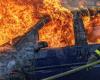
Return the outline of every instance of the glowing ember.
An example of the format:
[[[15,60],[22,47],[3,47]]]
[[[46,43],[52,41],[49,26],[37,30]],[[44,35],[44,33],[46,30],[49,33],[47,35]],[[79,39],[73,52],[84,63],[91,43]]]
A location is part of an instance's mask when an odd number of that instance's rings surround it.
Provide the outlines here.
[[[51,16],[52,21],[44,26],[39,32],[39,39],[42,41],[47,41],[49,45],[49,47],[54,47],[52,48],[59,47],[64,47],[68,45],[69,45],[69,46],[74,44],[74,39],[73,24],[72,15],[70,11],[62,6],[59,0],[44,0],[44,5],[43,9],[45,10],[41,10],[42,15],[43,14],[46,14]]]

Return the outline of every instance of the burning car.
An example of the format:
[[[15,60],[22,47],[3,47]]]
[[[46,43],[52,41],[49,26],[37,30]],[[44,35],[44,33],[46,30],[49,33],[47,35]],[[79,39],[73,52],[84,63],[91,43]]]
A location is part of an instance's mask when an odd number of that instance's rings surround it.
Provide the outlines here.
[[[62,0],[1,0],[0,3],[0,54],[0,78],[6,79],[10,78],[13,79],[17,78],[18,79],[26,79],[35,80],[33,79],[39,80],[52,75],[53,74],[59,73],[71,69],[73,69],[73,67],[79,66],[87,63],[91,55],[94,54],[96,49],[100,48],[100,9],[99,7],[95,7],[91,8],[90,5],[88,8],[88,2],[85,1],[85,4],[83,0],[78,3],[79,7],[78,8],[75,4],[74,7],[69,5],[67,7],[66,4],[72,3],[68,0],[67,2]],[[84,78],[83,76],[84,80],[86,76],[87,75],[83,74],[87,71],[85,69],[84,73],[80,73],[85,76]],[[91,73],[91,75],[98,76],[96,73],[95,75]],[[73,77],[75,77],[79,76],[78,74]],[[36,77],[39,76],[41,77]],[[72,78],[67,78],[70,79]]]

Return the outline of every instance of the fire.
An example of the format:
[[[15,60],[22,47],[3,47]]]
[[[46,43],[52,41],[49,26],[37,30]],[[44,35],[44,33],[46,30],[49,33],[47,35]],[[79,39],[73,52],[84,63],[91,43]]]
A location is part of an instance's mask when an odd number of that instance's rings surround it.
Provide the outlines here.
[[[27,32],[29,28],[33,27],[33,26],[38,20],[35,15],[34,12],[35,11],[32,5],[29,4],[24,2],[24,4],[22,4],[20,0],[19,1],[17,0],[0,0],[0,45],[3,45],[5,43],[10,41],[10,42],[15,38],[19,36],[21,36],[26,32]]]
[[[89,42],[96,43],[100,43],[100,15],[97,15],[99,16],[95,16],[91,21],[90,19],[90,22],[86,25],[88,29],[87,28],[88,38]]]
[[[74,39],[73,24],[73,20],[72,15],[70,11],[70,10],[67,9],[62,6],[60,0],[44,0],[43,2],[44,6],[42,11],[41,9],[41,13],[43,14],[47,14],[51,17],[52,21],[45,25],[39,32],[39,40],[42,41],[47,41],[49,45],[49,47],[55,48],[60,47],[64,47],[70,45],[68,46],[73,45],[74,45]]]
[[[73,17],[71,12],[72,11],[62,6],[63,0],[0,0],[0,46],[8,42],[12,43],[13,39],[17,37],[19,37],[25,34],[30,28],[34,26],[42,16],[46,15],[50,16],[51,20],[48,24],[44,24],[46,25],[39,31],[39,41],[46,41],[48,43],[49,47],[55,48],[60,47],[62,47],[74,45],[75,41],[74,40],[73,21]],[[100,43],[100,33],[99,35],[100,29],[100,15],[96,15],[98,16],[94,16],[91,20],[91,18],[87,16],[83,17],[83,19],[86,30],[88,36],[88,40],[89,42]]]
[[[95,15],[90,17],[91,16],[84,16],[83,19],[84,24],[86,31],[88,39],[88,43],[98,44],[96,43],[100,44],[100,13],[99,13]]]
[[[49,15],[51,17],[52,21],[43,27],[44,28],[39,31],[39,40],[42,41],[47,41],[49,45],[49,47],[63,47],[69,45],[73,45],[74,43],[74,36],[72,27],[73,27],[72,15],[70,11],[62,6],[60,1],[58,0],[25,0],[0,0],[0,45],[2,45],[7,42],[12,42],[14,38],[24,35],[26,31],[27,32],[38,20],[37,17],[44,15]]]

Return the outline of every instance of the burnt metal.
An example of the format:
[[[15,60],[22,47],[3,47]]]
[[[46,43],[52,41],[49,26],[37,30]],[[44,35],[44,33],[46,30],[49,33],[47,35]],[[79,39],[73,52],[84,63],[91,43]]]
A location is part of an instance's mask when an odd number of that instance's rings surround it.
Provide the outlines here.
[[[22,75],[26,76],[25,75],[23,70],[23,75],[22,72],[23,65],[24,66],[28,66],[26,65],[31,66],[33,66],[32,62],[34,62],[34,53],[35,55],[34,50],[34,46],[37,40],[36,38],[38,38],[38,30],[42,28],[44,25],[50,21],[50,18],[48,17],[43,17],[36,25],[29,30],[29,32],[28,32],[23,36],[19,37],[19,39],[15,42],[16,43],[12,46],[16,48],[16,51],[12,52],[0,53],[0,79],[4,78],[10,80],[8,79],[13,80],[15,80],[11,78],[16,77],[17,79],[22,78],[24,78],[20,76],[22,73]],[[20,71],[18,72],[13,73],[15,74],[10,73],[15,70],[16,71]]]
[[[95,8],[89,8],[83,9],[85,8],[80,8],[81,15],[84,16],[89,16],[90,17],[95,16],[100,13],[100,7],[95,7],[97,8],[93,7]]]
[[[44,41],[40,41],[42,42],[37,42],[34,48],[35,53],[36,52],[40,51],[40,49],[48,47],[48,43]]]
[[[81,63],[85,63],[86,64],[88,60],[88,59],[92,54],[96,54],[95,53],[94,51],[98,48],[100,48],[100,44],[95,44],[89,45],[87,42],[87,38],[83,23],[81,16],[82,16],[82,12],[78,11],[76,11],[73,13],[74,17],[74,24],[75,38],[76,42],[75,46],[68,47],[55,49],[45,49],[39,52],[35,57],[35,64],[36,62],[35,67],[36,67],[35,70],[35,74],[32,76],[36,77],[37,80],[40,80],[46,77],[52,76],[54,74],[61,73],[63,71],[67,71],[74,68],[71,67],[74,67],[82,65]],[[84,70],[84,74],[80,72],[80,75],[75,76],[74,75],[70,75],[73,77],[70,78],[66,77],[66,78],[64,77],[60,79],[63,80],[68,80],[66,79],[71,80],[72,78],[76,79],[79,78],[80,80],[82,79],[85,80],[83,79],[90,80],[88,79],[93,80],[94,80],[94,79],[90,77],[90,75],[89,76],[88,78],[87,76],[85,77],[81,75],[87,74],[85,73],[88,71]],[[98,77],[99,79],[99,75],[94,71],[91,75],[92,76]],[[75,66],[71,65],[74,63],[79,63],[79,65],[73,65]],[[98,69],[95,67],[96,70],[99,71],[100,71],[100,69]],[[81,76],[83,77],[84,78],[80,78],[78,77]],[[91,73],[91,71],[87,72],[90,74]],[[66,65],[70,63],[70,66]],[[82,11],[85,13],[88,13],[86,12]],[[45,54],[40,54],[43,53]],[[97,72],[99,73],[100,73],[100,72]]]
[[[45,24],[49,22],[50,18],[48,17],[43,18],[41,22],[40,20],[39,23],[35,25],[36,26],[28,31],[30,32],[26,33],[23,37],[20,37],[23,39],[19,39],[17,43],[13,45],[17,50],[16,52],[11,52],[4,54],[0,54],[0,79],[3,78],[9,79],[11,80],[11,79],[13,80],[17,78],[18,79],[23,79],[25,78],[27,80],[41,80],[41,79],[51,75],[54,74],[60,73],[62,71],[68,70],[73,68],[74,67],[81,65],[83,64],[81,63],[86,63],[90,55],[93,54],[96,49],[100,47],[100,45],[99,44],[91,45],[87,45],[86,39],[86,35],[84,38],[85,32],[83,26],[84,26],[81,21],[79,12],[77,12],[74,14],[75,26],[76,44],[75,46],[61,48],[51,49],[43,49],[37,52],[35,52],[35,48],[34,47],[36,42],[38,38],[38,30],[40,30],[43,26],[45,21]],[[93,74],[97,76],[99,74],[96,74],[97,72]],[[42,47],[44,46],[42,43]],[[80,35],[77,34],[81,33],[80,34]],[[44,45],[47,46],[47,45],[48,44]],[[40,47],[36,48],[39,49],[39,48]],[[69,80],[71,79],[66,79]],[[63,78],[62,80],[64,80]],[[81,80],[80,78],[79,80]],[[77,39],[78,38],[80,39]],[[59,66],[60,65],[62,66]],[[14,71],[16,72],[13,72]],[[73,77],[74,79],[74,76]]]
[[[85,30],[84,25],[82,20],[80,11],[76,11],[74,14],[74,25],[75,39],[75,45],[84,45],[89,44],[87,42],[87,38]]]
[[[79,8],[79,10],[75,10],[71,11],[73,14],[78,11],[80,12],[81,16],[90,16],[88,17],[97,16],[95,15],[100,14],[100,7],[95,7],[91,8],[84,8],[86,9],[82,8]]]
[[[32,28],[31,27],[27,33],[25,33],[16,43],[15,42],[13,46],[17,48],[18,49],[20,49],[21,45],[23,48],[23,44],[26,42],[31,41],[33,41],[31,40],[38,41],[38,32],[44,25],[50,21],[50,17],[46,16],[45,17],[41,17],[43,18],[39,21],[37,22],[39,23],[35,24]],[[33,38],[33,33],[35,36]],[[35,40],[33,39],[37,39]],[[33,42],[35,43],[37,42]]]
[[[26,76],[23,74],[24,73],[16,70],[14,71],[12,71],[6,79],[7,80],[26,80]]]
[[[27,31],[29,32],[26,32],[23,36],[19,36],[17,37],[12,40],[12,44],[9,43],[11,42],[8,42],[2,45],[3,46],[10,45],[15,48],[18,49],[22,49],[20,48],[24,46],[22,45],[26,42],[32,41],[32,39],[34,43],[37,43],[35,42],[34,42],[35,41],[38,41],[38,31],[46,24],[51,20],[49,16],[45,16],[43,17],[32,27]],[[33,39],[35,39],[37,40],[35,40]]]

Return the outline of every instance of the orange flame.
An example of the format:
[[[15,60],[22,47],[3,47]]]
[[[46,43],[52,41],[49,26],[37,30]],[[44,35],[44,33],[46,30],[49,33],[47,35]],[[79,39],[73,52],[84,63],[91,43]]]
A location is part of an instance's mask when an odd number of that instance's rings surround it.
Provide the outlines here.
[[[30,4],[29,6],[26,2],[26,4],[22,4],[20,3],[19,5],[19,1],[15,0],[0,0],[0,45],[1,45],[9,41],[10,41],[15,38],[19,36],[21,36],[26,32],[27,32],[29,28],[33,26],[37,21],[36,16],[34,14],[34,9]],[[25,3],[25,1],[23,2]]]
[[[100,14],[96,14],[98,15],[94,16],[91,18],[87,16],[83,17],[83,19],[86,31],[87,32],[88,40],[89,43],[93,43],[98,44],[96,43],[100,44]]]
[[[84,26],[86,30],[87,36],[88,37],[88,43],[90,43],[91,44],[92,43],[92,44],[100,44],[100,13],[99,12],[97,13],[97,10],[100,11],[100,8],[98,7],[97,9],[96,8],[91,8],[92,9],[92,11],[90,11],[90,13],[87,11],[87,14],[88,14],[87,16],[82,16],[83,19],[83,22],[84,22]],[[88,0],[81,0],[79,1],[79,6],[80,8],[87,9],[88,10],[88,7],[87,6],[88,6]],[[100,1],[93,2],[97,4],[94,4],[96,6],[96,5],[99,6],[100,3]],[[90,16],[90,14],[94,14],[94,15]],[[97,14],[96,14],[97,13]]]
[[[62,6],[60,0],[0,0],[0,45],[3,45],[5,43],[10,41],[10,42],[15,38],[23,35],[39,20],[41,16],[45,15],[49,15],[51,18],[51,22],[50,22],[43,27],[39,32],[39,39],[40,41],[44,41],[48,42],[49,46],[50,47],[54,48],[59,47],[64,47],[69,45],[74,45],[75,41],[74,40],[73,23],[73,17],[71,12],[72,11]],[[91,20],[90,17],[84,17],[83,19],[85,26],[87,32],[89,37],[88,38],[89,41],[98,42],[100,43],[100,33],[96,33],[99,32],[100,32],[100,31],[96,31],[96,29],[100,29],[100,15],[98,15]],[[99,26],[94,30],[94,25],[94,24],[98,24],[95,26]],[[91,36],[94,35],[97,34],[95,38]]]
[[[44,26],[39,32],[39,39],[42,41],[47,41],[49,45],[49,47],[55,48],[56,47],[64,47],[68,45],[73,45],[74,43],[74,39],[73,28],[73,24],[72,15],[70,11],[70,10],[67,9],[62,6],[59,0],[44,0],[44,8],[42,9],[45,9],[41,11],[41,13],[50,15],[52,20],[52,21]]]

